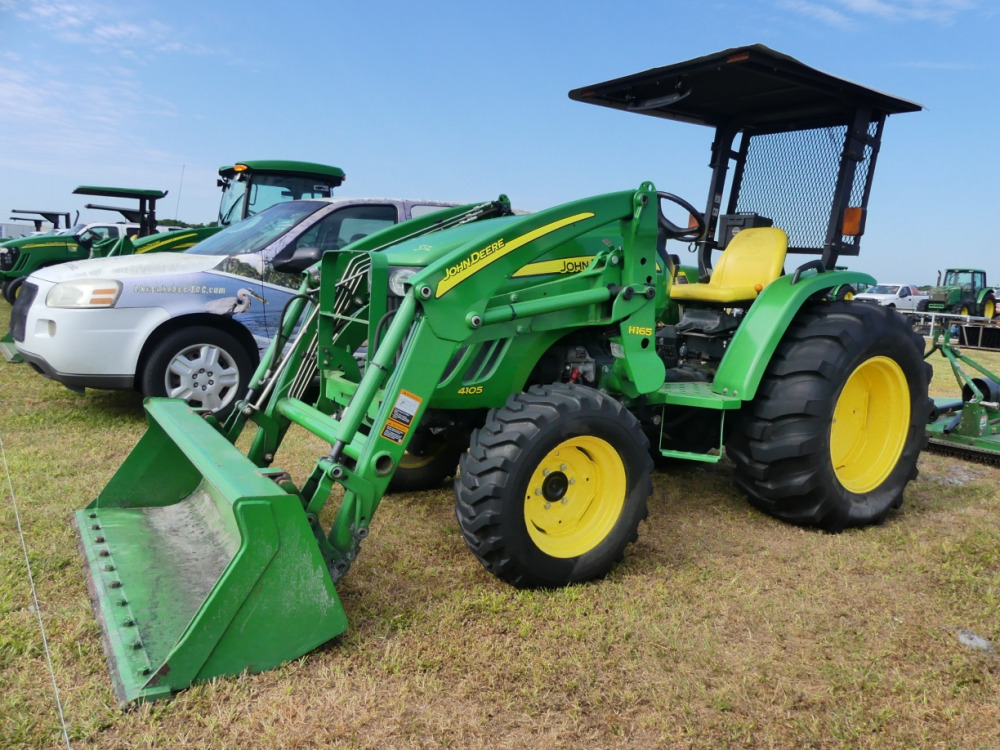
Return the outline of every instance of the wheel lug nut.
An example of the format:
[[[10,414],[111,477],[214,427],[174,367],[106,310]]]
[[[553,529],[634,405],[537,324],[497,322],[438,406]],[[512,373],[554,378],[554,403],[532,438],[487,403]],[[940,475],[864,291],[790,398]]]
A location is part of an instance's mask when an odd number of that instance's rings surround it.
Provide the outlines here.
[[[561,499],[561,503],[565,505],[566,504],[568,504],[568,498],[564,497]]]
[[[546,502],[544,505],[544,507],[546,510],[551,509],[551,504],[550,502]]]
[[[562,464],[560,467],[560,470],[564,472],[568,469],[567,465],[566,464]]]
[[[543,471],[543,475],[547,476],[550,474],[550,470],[548,469],[544,469]]]

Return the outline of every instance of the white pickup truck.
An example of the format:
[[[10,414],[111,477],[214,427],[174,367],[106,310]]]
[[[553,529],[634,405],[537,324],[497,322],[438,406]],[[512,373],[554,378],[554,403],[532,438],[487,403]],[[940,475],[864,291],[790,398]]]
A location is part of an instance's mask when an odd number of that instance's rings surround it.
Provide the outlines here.
[[[921,311],[926,309],[929,299],[928,295],[922,292],[914,285],[898,284],[878,284],[855,296],[854,301],[873,303],[888,307],[902,310]]]

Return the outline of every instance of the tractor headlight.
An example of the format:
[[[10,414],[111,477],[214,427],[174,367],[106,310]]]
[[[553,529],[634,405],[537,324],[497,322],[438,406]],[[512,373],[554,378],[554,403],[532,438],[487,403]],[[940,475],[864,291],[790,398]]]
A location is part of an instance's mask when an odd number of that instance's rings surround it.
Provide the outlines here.
[[[48,293],[46,299],[46,305],[51,308],[103,308],[112,307],[119,297],[122,290],[122,284],[115,280],[96,279],[64,282],[56,285]]]
[[[419,267],[396,267],[390,271],[388,279],[388,285],[389,291],[392,295],[400,297],[405,296],[406,291],[405,287],[407,283],[415,274],[423,269]]]

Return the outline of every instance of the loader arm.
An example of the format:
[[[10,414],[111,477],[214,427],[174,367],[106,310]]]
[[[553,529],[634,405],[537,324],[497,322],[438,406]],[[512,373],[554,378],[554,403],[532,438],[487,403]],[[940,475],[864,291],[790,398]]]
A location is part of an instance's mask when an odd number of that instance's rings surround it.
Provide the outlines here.
[[[372,517],[446,369],[469,338],[500,328],[504,333],[599,325],[618,325],[622,350],[630,352],[622,367],[621,381],[633,383],[633,391],[654,390],[663,382],[663,365],[647,342],[655,325],[656,275],[654,258],[656,225],[655,188],[647,183],[638,190],[614,193],[521,218],[497,229],[491,225],[417,274],[383,334],[369,329],[368,342],[378,341],[359,382],[354,380],[346,356],[358,340],[357,319],[328,309],[341,295],[321,302],[318,318],[321,408],[287,395],[286,385],[277,386],[258,423],[271,437],[260,437],[249,458],[265,465],[277,444],[277,432],[294,422],[331,443],[331,453],[318,461],[301,491],[304,509],[335,580],[344,574],[357,554]],[[519,269],[570,239],[611,223],[617,223],[624,243],[595,258],[585,271],[509,294],[498,293]],[[317,520],[334,484],[343,485],[344,497],[328,533]],[[343,283],[349,255],[324,259]],[[336,286],[324,279],[325,290]]]

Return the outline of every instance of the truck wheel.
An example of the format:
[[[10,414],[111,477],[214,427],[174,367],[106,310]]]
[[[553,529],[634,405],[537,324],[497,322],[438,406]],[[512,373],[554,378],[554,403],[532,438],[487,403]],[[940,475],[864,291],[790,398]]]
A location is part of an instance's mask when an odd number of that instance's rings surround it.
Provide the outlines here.
[[[532,387],[526,392],[510,396],[502,408],[491,410],[483,427],[473,432],[469,450],[460,459],[460,476],[455,480],[456,512],[463,536],[473,553],[492,574],[518,587],[554,587],[603,577],[623,556],[625,547],[637,538],[637,526],[647,515],[647,499],[652,490],[648,442],[637,419],[612,397],[588,387],[562,383]]]
[[[388,492],[411,492],[440,487],[447,478],[455,476],[460,456],[468,448],[469,434],[468,429],[445,429],[435,431],[418,428],[418,432],[412,439],[393,475],[388,488]]]
[[[2,292],[4,299],[13,306],[19,293],[24,281],[26,277],[22,276],[17,278],[9,280],[4,284]]]
[[[745,405],[726,451],[736,465],[735,480],[744,489],[755,507],[784,521],[833,531],[877,523],[902,503],[904,486],[917,475],[916,461],[926,441],[924,431],[929,405],[927,393],[931,367],[922,360],[923,341],[898,314],[877,306],[832,303],[824,307],[809,307],[800,313],[777,348],[752,403]]]
[[[984,297],[982,305],[981,316],[991,320],[996,315],[996,304],[994,295],[991,292]]]
[[[141,391],[146,396],[165,396],[184,399],[191,407],[224,417],[231,411],[236,402],[246,391],[253,372],[253,365],[250,357],[240,342],[227,332],[208,326],[192,326],[174,331],[157,344],[151,352],[141,375]]]

